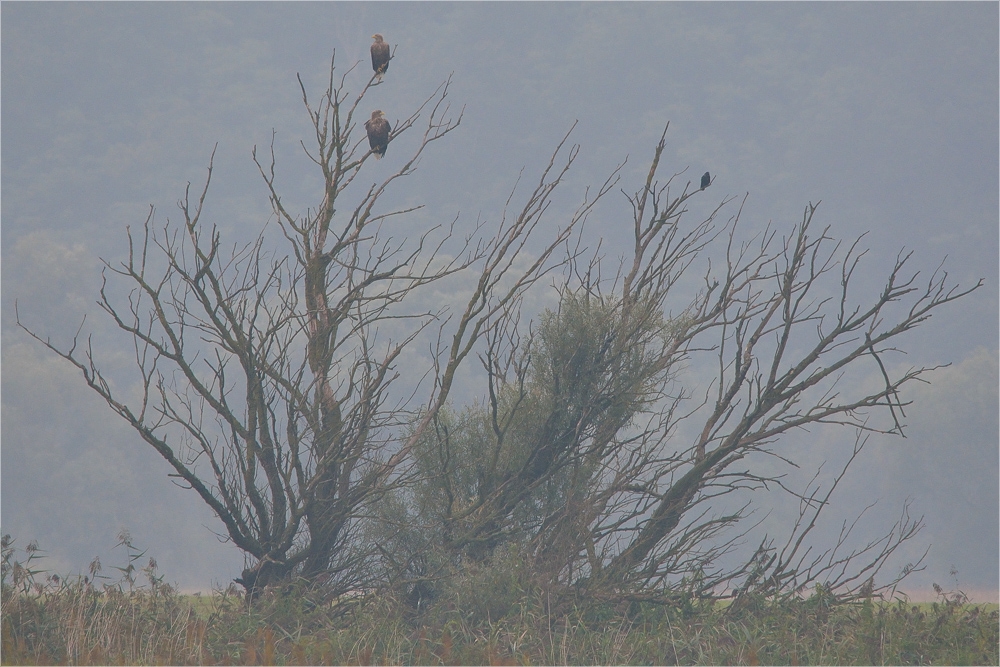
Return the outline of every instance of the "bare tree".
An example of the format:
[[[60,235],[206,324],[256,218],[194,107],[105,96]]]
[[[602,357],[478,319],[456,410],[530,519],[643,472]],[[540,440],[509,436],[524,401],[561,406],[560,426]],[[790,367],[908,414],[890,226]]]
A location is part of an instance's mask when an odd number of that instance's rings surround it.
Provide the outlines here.
[[[328,86],[317,102],[299,84],[315,135],[307,154],[324,178],[317,205],[300,214],[289,210],[279,191],[273,145],[268,160],[253,152],[287,250],[273,250],[263,229],[255,241],[226,251],[218,228],[201,220],[213,168],[196,200],[184,193],[181,225],[157,227],[151,210],[140,236],[129,231],[129,258],[120,265],[106,264],[100,306],[133,342],[141,390],[128,401],[101,372],[89,337],[82,349],[79,332],[67,350],[28,332],[81,370],[88,385],[172,466],[177,482],[194,489],[221,519],[227,537],[249,557],[241,579],[250,599],[264,586],[298,575],[342,592],[394,577],[425,582],[461,562],[488,562],[500,545],[513,545],[529,556],[540,581],[553,588],[597,594],[661,597],[673,590],[782,594],[814,583],[864,589],[894,550],[920,527],[905,514],[884,539],[850,550],[848,524],[836,545],[815,555],[805,541],[831,493],[813,485],[797,492],[803,511],[781,551],[768,538],[735,568],[716,564],[738,544],[728,530],[746,516],[746,507],[720,514],[716,498],[784,482],[759,470],[763,456],[795,463],[780,447],[782,435],[820,425],[843,425],[858,432],[855,457],[868,433],[903,434],[904,388],[933,369],[922,367],[894,374],[883,360],[900,335],[926,321],[936,309],[977,289],[953,286],[939,269],[922,288],[900,254],[878,294],[858,302],[851,282],[864,254],[859,239],[845,248],[814,226],[814,204],[784,238],[772,229],[741,241],[740,212],[720,224],[725,199],[701,222],[686,223],[687,202],[705,190],[656,181],[666,128],[642,186],[629,197],[634,243],[631,257],[606,276],[600,247],[586,249],[583,222],[619,181],[620,164],[548,237],[539,238],[555,192],[580,150],[561,140],[536,184],[520,204],[516,185],[495,227],[480,220],[469,235],[455,237],[453,220],[409,239],[392,230],[396,221],[420,207],[389,209],[382,204],[396,181],[412,173],[425,149],[458,127],[463,115],[451,116],[447,81],[390,133],[389,142],[422,126],[416,149],[381,183],[358,182],[371,155],[355,115],[377,75],[352,99],[332,62]],[[457,370],[471,355],[481,361],[485,401],[458,411],[448,406]],[[400,354],[423,337],[433,341],[430,366],[412,394],[398,389]],[[417,307],[424,288],[461,274],[470,297],[461,311]],[[548,276],[559,295],[559,307],[530,322],[522,311],[523,296]],[[686,385],[679,371],[709,354],[716,372],[703,394]],[[855,380],[875,368],[881,381],[874,390]],[[115,298],[112,278],[129,287],[128,298]]]
[[[353,100],[344,85],[352,66],[337,82],[334,58],[327,89],[315,104],[299,78],[303,101],[315,132],[313,148],[305,151],[324,177],[319,204],[300,215],[288,209],[278,191],[273,141],[269,160],[252,153],[269,193],[275,219],[290,250],[280,253],[268,247],[264,231],[250,244],[227,251],[218,228],[201,219],[213,169],[196,201],[187,192],[179,204],[184,224],[155,226],[152,209],[139,236],[128,231],[129,257],[120,267],[107,262],[99,305],[134,342],[141,387],[137,401],[123,400],[97,364],[91,338],[81,346],[78,333],[67,350],[24,330],[81,370],[88,385],[172,466],[177,482],[196,491],[225,525],[225,535],[250,558],[240,580],[250,599],[263,587],[295,575],[326,582],[336,593],[366,584],[370,546],[354,538],[364,508],[405,479],[411,448],[446,402],[456,373],[492,317],[517,305],[524,291],[553,268],[552,254],[570,235],[574,222],[539,244],[528,261],[518,263],[554,188],[577,153],[574,147],[563,169],[555,168],[556,154],[520,215],[500,222],[490,238],[481,238],[485,223],[458,241],[459,251],[446,256],[442,252],[455,224],[434,226],[415,240],[393,235],[392,222],[419,207],[389,210],[380,204],[395,181],[412,173],[424,150],[459,126],[463,114],[450,115],[448,80],[391,132],[389,142],[425,123],[416,149],[383,182],[362,186],[357,180],[372,155],[363,132],[359,138],[357,115],[367,92],[378,83],[376,74]],[[437,347],[423,399],[392,394],[400,353],[430,326],[438,326]],[[468,307],[455,317],[442,310],[413,309],[414,296],[420,289],[463,271],[473,274]],[[113,298],[108,279],[121,279],[131,290],[126,301]]]
[[[682,219],[688,200],[702,193],[685,183],[677,195],[670,194],[677,175],[660,184],[656,177],[665,142],[665,129],[642,187],[628,198],[633,215],[634,251],[615,277],[604,277],[599,254],[570,256],[559,289],[560,305],[526,332],[516,311],[501,312],[485,338],[486,403],[456,414],[437,413],[436,426],[417,446],[417,459],[425,474],[407,521],[438,536],[452,562],[487,559],[497,545],[515,543],[532,554],[534,569],[543,584],[598,595],[661,597],[680,586],[688,593],[796,593],[814,581],[846,591],[871,590],[871,578],[897,548],[920,528],[906,513],[882,538],[852,550],[848,545],[852,524],[846,524],[837,543],[819,554],[804,544],[834,488],[787,489],[800,499],[803,511],[780,552],[769,538],[739,566],[724,568],[716,563],[740,544],[730,529],[746,516],[747,506],[725,513],[717,510],[719,496],[784,483],[758,470],[765,456],[795,463],[779,446],[782,435],[824,425],[848,426],[859,434],[852,462],[868,433],[903,434],[904,388],[934,369],[920,366],[894,375],[883,360],[899,336],[926,321],[940,307],[977,289],[954,286],[940,269],[921,287],[918,273],[906,273],[909,255],[899,255],[878,294],[858,303],[852,280],[861,260],[860,239],[845,247],[814,227],[815,204],[784,238],[773,229],[741,242],[738,212],[724,225],[716,221],[727,199],[702,221],[688,226]],[[707,355],[714,355],[715,377],[699,402],[677,372]],[[872,369],[882,381],[874,390],[857,379]],[[436,573],[411,567],[411,577],[433,578]],[[682,445],[679,433],[698,434]]]
[[[606,542],[611,535],[627,530],[627,545],[608,558],[599,576],[621,582],[636,579],[645,586],[677,571],[677,558],[718,525],[719,518],[684,523],[706,499],[769,480],[735,466],[754,453],[781,455],[774,447],[783,434],[820,425],[843,425],[862,433],[903,434],[904,406],[900,391],[933,369],[920,366],[892,376],[882,360],[900,335],[926,321],[937,308],[973,292],[983,281],[967,289],[949,284],[947,272],[936,270],[923,288],[918,282],[919,272],[906,273],[909,254],[899,254],[880,293],[866,303],[851,298],[852,279],[865,252],[860,250],[860,237],[844,249],[829,236],[829,228],[813,232],[816,205],[809,205],[801,221],[780,241],[771,229],[749,242],[737,242],[738,213],[723,235],[727,247],[722,273],[706,275],[703,288],[678,319],[664,352],[678,361],[706,349],[715,353],[718,369],[712,393],[706,395],[707,411],[694,413],[701,430],[692,447],[672,454],[666,465],[648,467],[633,479],[643,479],[643,488],[615,490],[631,509],[625,525],[617,512],[613,523],[595,527],[596,537]],[[632,198],[636,235],[634,266],[624,280],[623,308],[641,298],[664,304],[672,286],[687,266],[684,258],[700,248],[698,239],[713,238],[707,222],[686,237],[675,236],[688,191],[671,200],[668,183],[659,187],[653,180],[664,144],[661,138],[644,188]],[[905,516],[890,532],[887,545],[862,572],[879,566],[895,546],[915,533],[916,525]],[[772,584],[788,573],[792,556],[815,521],[815,514],[792,544],[773,563]],[[663,428],[644,431],[641,446],[661,455],[669,449],[670,418]],[[875,391],[844,377],[869,362],[883,381]],[[796,589],[837,567],[835,555],[830,568],[795,566]],[[826,503],[813,495],[802,500],[818,512]],[[880,426],[871,411],[887,411],[888,423]],[[836,579],[838,586],[855,580],[849,576]],[[850,555],[871,553],[872,544]],[[681,404],[675,399],[665,415]]]

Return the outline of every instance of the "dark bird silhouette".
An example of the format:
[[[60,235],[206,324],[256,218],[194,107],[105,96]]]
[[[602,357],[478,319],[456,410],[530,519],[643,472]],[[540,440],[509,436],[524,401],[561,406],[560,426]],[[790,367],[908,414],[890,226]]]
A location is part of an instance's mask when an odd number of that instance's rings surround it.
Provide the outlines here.
[[[373,71],[378,75],[378,80],[381,81],[383,75],[387,70],[390,58],[390,49],[388,44],[384,42],[382,34],[376,34],[371,37],[376,41],[370,47]]]
[[[710,173],[706,171],[701,179],[700,189],[703,190],[711,184],[711,180]]]
[[[364,124],[367,132],[371,149],[377,159],[380,159],[385,153],[389,139],[391,128],[389,123],[385,119],[382,110],[376,110],[372,112],[371,119]]]

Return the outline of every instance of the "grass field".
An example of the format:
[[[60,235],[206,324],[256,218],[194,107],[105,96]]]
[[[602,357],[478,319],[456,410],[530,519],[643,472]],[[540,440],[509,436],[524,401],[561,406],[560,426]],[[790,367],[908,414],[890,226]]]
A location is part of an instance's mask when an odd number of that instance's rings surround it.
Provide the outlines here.
[[[1000,625],[997,604],[967,604],[961,596],[942,594],[940,602],[915,604],[874,600],[847,606],[823,596],[777,602],[762,600],[737,608],[711,601],[665,606],[642,604],[587,604],[556,617],[547,613],[546,601],[537,597],[483,599],[463,607],[458,600],[438,601],[419,612],[385,594],[343,604],[318,603],[310,594],[266,595],[248,610],[240,596],[230,593],[195,596],[179,595],[163,583],[129,590],[118,585],[103,590],[82,579],[18,591],[6,585],[3,594],[2,655],[3,664],[999,664]]]
[[[2,584],[2,664],[683,664],[1000,664],[1000,611],[997,604],[972,604],[963,593],[947,592],[935,584],[936,602],[922,603],[874,598],[846,603],[821,586],[808,597],[681,600],[668,604],[553,600],[553,596],[513,579],[500,585],[494,577],[455,577],[446,593],[417,608],[388,592],[344,599],[326,598],[320,590],[291,585],[281,591],[269,589],[249,608],[235,587],[205,595],[182,595],[163,581],[153,558],[140,568],[144,555],[130,547],[126,564],[107,577],[96,559],[87,575],[63,578],[40,569],[37,545],[29,545],[19,563],[11,541],[5,536]]]

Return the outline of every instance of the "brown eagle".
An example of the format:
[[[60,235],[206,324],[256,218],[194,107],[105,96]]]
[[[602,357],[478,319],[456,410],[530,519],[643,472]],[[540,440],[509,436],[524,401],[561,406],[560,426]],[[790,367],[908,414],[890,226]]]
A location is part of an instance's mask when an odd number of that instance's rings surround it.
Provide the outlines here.
[[[376,34],[371,37],[376,41],[370,47],[373,71],[378,75],[378,80],[381,81],[383,75],[387,70],[390,58],[390,49],[388,44],[384,42],[382,34]]]
[[[379,110],[372,111],[371,118],[365,124],[366,129],[371,149],[377,159],[380,159],[385,153],[389,139],[391,128],[389,123],[385,120],[383,112]]]

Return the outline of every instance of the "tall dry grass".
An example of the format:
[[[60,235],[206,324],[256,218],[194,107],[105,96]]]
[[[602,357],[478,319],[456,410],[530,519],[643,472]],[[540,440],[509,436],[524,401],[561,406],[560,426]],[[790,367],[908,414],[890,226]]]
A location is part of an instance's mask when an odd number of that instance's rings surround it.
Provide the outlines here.
[[[249,608],[233,588],[206,596],[183,596],[164,582],[154,562],[133,547],[124,533],[120,543],[127,561],[107,575],[96,560],[86,576],[64,578],[41,571],[41,553],[33,543],[18,553],[9,537],[3,540],[2,659],[4,664],[795,664],[999,664],[1000,624],[996,605],[972,605],[963,595],[938,589],[938,603],[917,605],[873,599],[855,604],[842,604],[826,590],[800,600],[753,600],[736,608],[714,600],[692,600],[668,606],[643,603],[589,603],[585,600],[556,608],[543,592],[491,572],[458,573],[448,584],[447,593],[415,608],[402,596],[387,592],[338,601],[324,598],[321,591],[294,586],[268,591]]]

